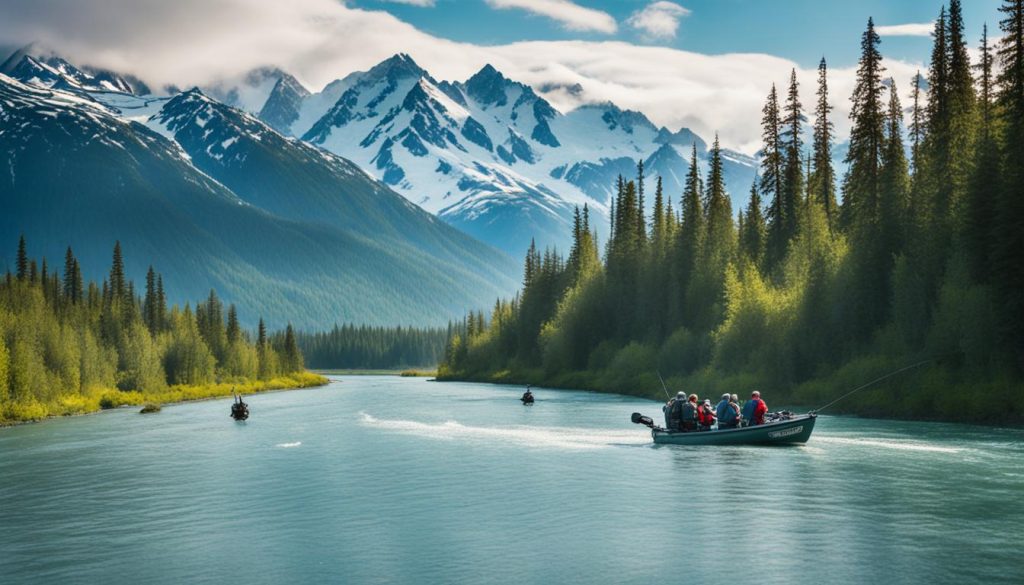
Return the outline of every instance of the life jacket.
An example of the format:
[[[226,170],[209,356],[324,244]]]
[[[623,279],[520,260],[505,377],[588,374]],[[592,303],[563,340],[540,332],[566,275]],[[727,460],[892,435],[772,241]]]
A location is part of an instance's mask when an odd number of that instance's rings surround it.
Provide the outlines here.
[[[712,426],[715,422],[715,415],[710,406],[703,404],[698,408],[698,420],[701,425],[708,426]]]
[[[751,424],[756,425],[764,424],[764,416],[767,411],[767,404],[761,399],[757,397],[753,414],[751,418]]]

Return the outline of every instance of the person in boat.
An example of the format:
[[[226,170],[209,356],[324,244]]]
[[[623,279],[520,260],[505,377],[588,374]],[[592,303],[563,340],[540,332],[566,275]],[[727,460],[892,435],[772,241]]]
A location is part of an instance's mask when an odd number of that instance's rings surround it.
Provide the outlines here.
[[[534,397],[530,385],[527,385],[526,392],[521,396],[521,401],[525,404],[534,403]]]
[[[700,431],[709,431],[714,425],[716,421],[716,415],[710,400],[706,398],[699,406],[697,410],[698,418],[698,427]]]
[[[684,432],[698,431],[698,396],[695,394],[690,394],[687,401],[682,404],[681,408],[680,425],[679,429]]]
[[[686,402],[686,394],[683,392],[678,392],[676,396],[669,399],[663,409],[665,415],[666,429],[673,431],[679,430],[680,426],[682,405]]]
[[[739,425],[740,417],[740,410],[738,404],[733,402],[730,395],[727,393],[722,395],[720,402],[716,405],[716,413],[718,421],[718,426],[719,430],[735,428]]]
[[[747,421],[748,426],[754,426],[764,424],[764,417],[767,412],[767,404],[761,399],[759,390],[751,393],[751,399],[744,404],[742,411],[743,418]]]

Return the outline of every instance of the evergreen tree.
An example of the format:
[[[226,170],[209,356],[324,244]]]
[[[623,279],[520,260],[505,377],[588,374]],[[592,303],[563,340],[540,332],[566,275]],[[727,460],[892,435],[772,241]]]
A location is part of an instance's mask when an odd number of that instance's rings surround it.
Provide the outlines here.
[[[241,330],[238,318],[236,306],[232,303],[229,307],[228,311],[226,335],[229,344],[235,344],[241,340]]]
[[[645,185],[644,164],[642,159],[638,160],[637,181],[637,211],[636,218],[637,226],[636,230],[638,242],[642,245],[647,239],[645,212]]]
[[[81,302],[81,284],[77,270],[77,262],[75,258],[71,247],[69,245],[66,251],[63,278],[63,291],[64,297],[69,303],[76,304]]]
[[[704,222],[703,196],[695,144],[692,152],[681,204],[682,215],[676,239],[673,267],[674,283],[671,305],[674,323],[691,325],[693,316],[685,307],[685,295],[693,276],[697,260],[700,256],[705,231]]]
[[[756,178],[751,188],[750,198],[746,212],[743,216],[744,221],[739,237],[741,249],[754,266],[760,268],[764,258],[766,242],[766,225]]]
[[[257,345],[261,347],[265,346],[267,342],[267,334],[265,325],[261,316],[258,324]]]
[[[984,26],[981,47],[981,60],[977,67],[980,73],[980,94],[978,98],[979,128],[974,171],[968,195],[964,240],[970,259],[972,275],[981,282],[989,283],[993,270],[991,256],[993,245],[994,227],[997,221],[996,206],[1000,191],[1000,155],[994,120],[993,56],[988,43],[987,25]]]
[[[843,204],[840,215],[840,226],[847,230],[877,221],[882,151],[885,140],[885,120],[882,97],[884,90],[881,75],[884,70],[878,46],[881,41],[874,28],[873,20],[869,18],[867,28],[863,35],[861,44],[862,54],[859,61],[850,117],[852,124],[846,161],[848,167],[843,186]]]
[[[763,144],[761,166],[761,192],[769,201],[767,217],[768,223],[768,234],[766,254],[766,264],[770,267],[779,262],[784,255],[787,244],[786,231],[785,205],[783,201],[784,186],[783,182],[785,157],[781,133],[781,122],[776,87],[773,85],[763,110],[762,127]]]
[[[829,116],[833,108],[829,102],[826,61],[823,57],[820,62],[813,134],[813,172],[809,180],[811,191],[817,199],[825,213],[830,230],[836,229],[838,218],[838,209],[835,188],[836,178],[832,160],[832,144],[834,128]]]
[[[945,229],[955,232],[960,226],[963,215],[962,207],[972,169],[976,122],[975,118],[976,100],[974,85],[968,53],[960,0],[951,0],[949,7],[948,36],[949,47],[948,98],[949,110],[945,128],[948,133],[947,146],[948,152],[940,154],[939,159],[944,164],[940,168],[942,180],[938,182],[936,217],[945,222]]]
[[[145,293],[143,304],[143,318],[146,325],[151,334],[155,335],[159,329],[157,303],[156,274],[151,264],[147,270]]]
[[[292,325],[289,323],[286,328],[282,353],[282,368],[285,373],[291,373],[301,371],[303,367],[301,353],[298,347],[294,331]],[[482,313],[480,317],[482,322]]]
[[[114,249],[109,281],[111,298],[119,302],[126,302],[128,298],[126,281],[121,247],[119,241],[116,241]]]
[[[790,85],[784,110],[785,116],[782,122],[785,159],[784,167],[782,205],[782,239],[785,246],[796,235],[799,204],[804,192],[804,181],[802,156],[803,146],[801,123],[802,119],[802,105],[799,99],[799,86],[794,68],[791,73]]]
[[[16,263],[16,276],[19,281],[24,281],[28,278],[29,264],[24,234],[22,234],[19,239]]]
[[[654,249],[657,253],[662,253],[664,250],[668,227],[667,223],[668,219],[666,213],[664,196],[663,191],[662,176],[657,176],[654,206],[652,217],[651,231]]]
[[[890,97],[887,120],[886,144],[882,154],[882,166],[880,182],[881,196],[879,207],[879,222],[878,239],[873,245],[880,247],[878,272],[887,275],[891,272],[893,257],[902,251],[905,236],[904,227],[906,223],[904,217],[907,211],[909,191],[909,175],[902,134],[902,123],[903,113],[894,79],[889,80]],[[887,299],[882,299],[881,303],[886,303]]]

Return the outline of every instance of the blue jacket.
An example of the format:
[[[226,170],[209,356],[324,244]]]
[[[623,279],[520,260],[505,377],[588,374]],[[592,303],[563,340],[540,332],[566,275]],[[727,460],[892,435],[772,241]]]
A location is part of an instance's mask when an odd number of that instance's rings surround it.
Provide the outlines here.
[[[753,416],[757,406],[761,399],[751,399],[745,402],[742,408],[742,415],[745,420],[750,421]]]
[[[737,418],[737,414],[730,404],[729,400],[723,399],[718,404],[716,407],[716,414],[719,424],[726,423],[726,424],[734,422]]]

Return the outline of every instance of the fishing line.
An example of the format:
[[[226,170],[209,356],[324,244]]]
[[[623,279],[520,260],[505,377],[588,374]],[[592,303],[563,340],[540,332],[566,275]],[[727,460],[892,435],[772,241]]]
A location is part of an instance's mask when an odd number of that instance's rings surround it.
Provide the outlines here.
[[[898,369],[852,390],[821,407],[810,412],[817,413],[829,407],[851,395],[857,392],[905,371],[910,370],[935,361],[940,358],[930,358],[911,365]]]

